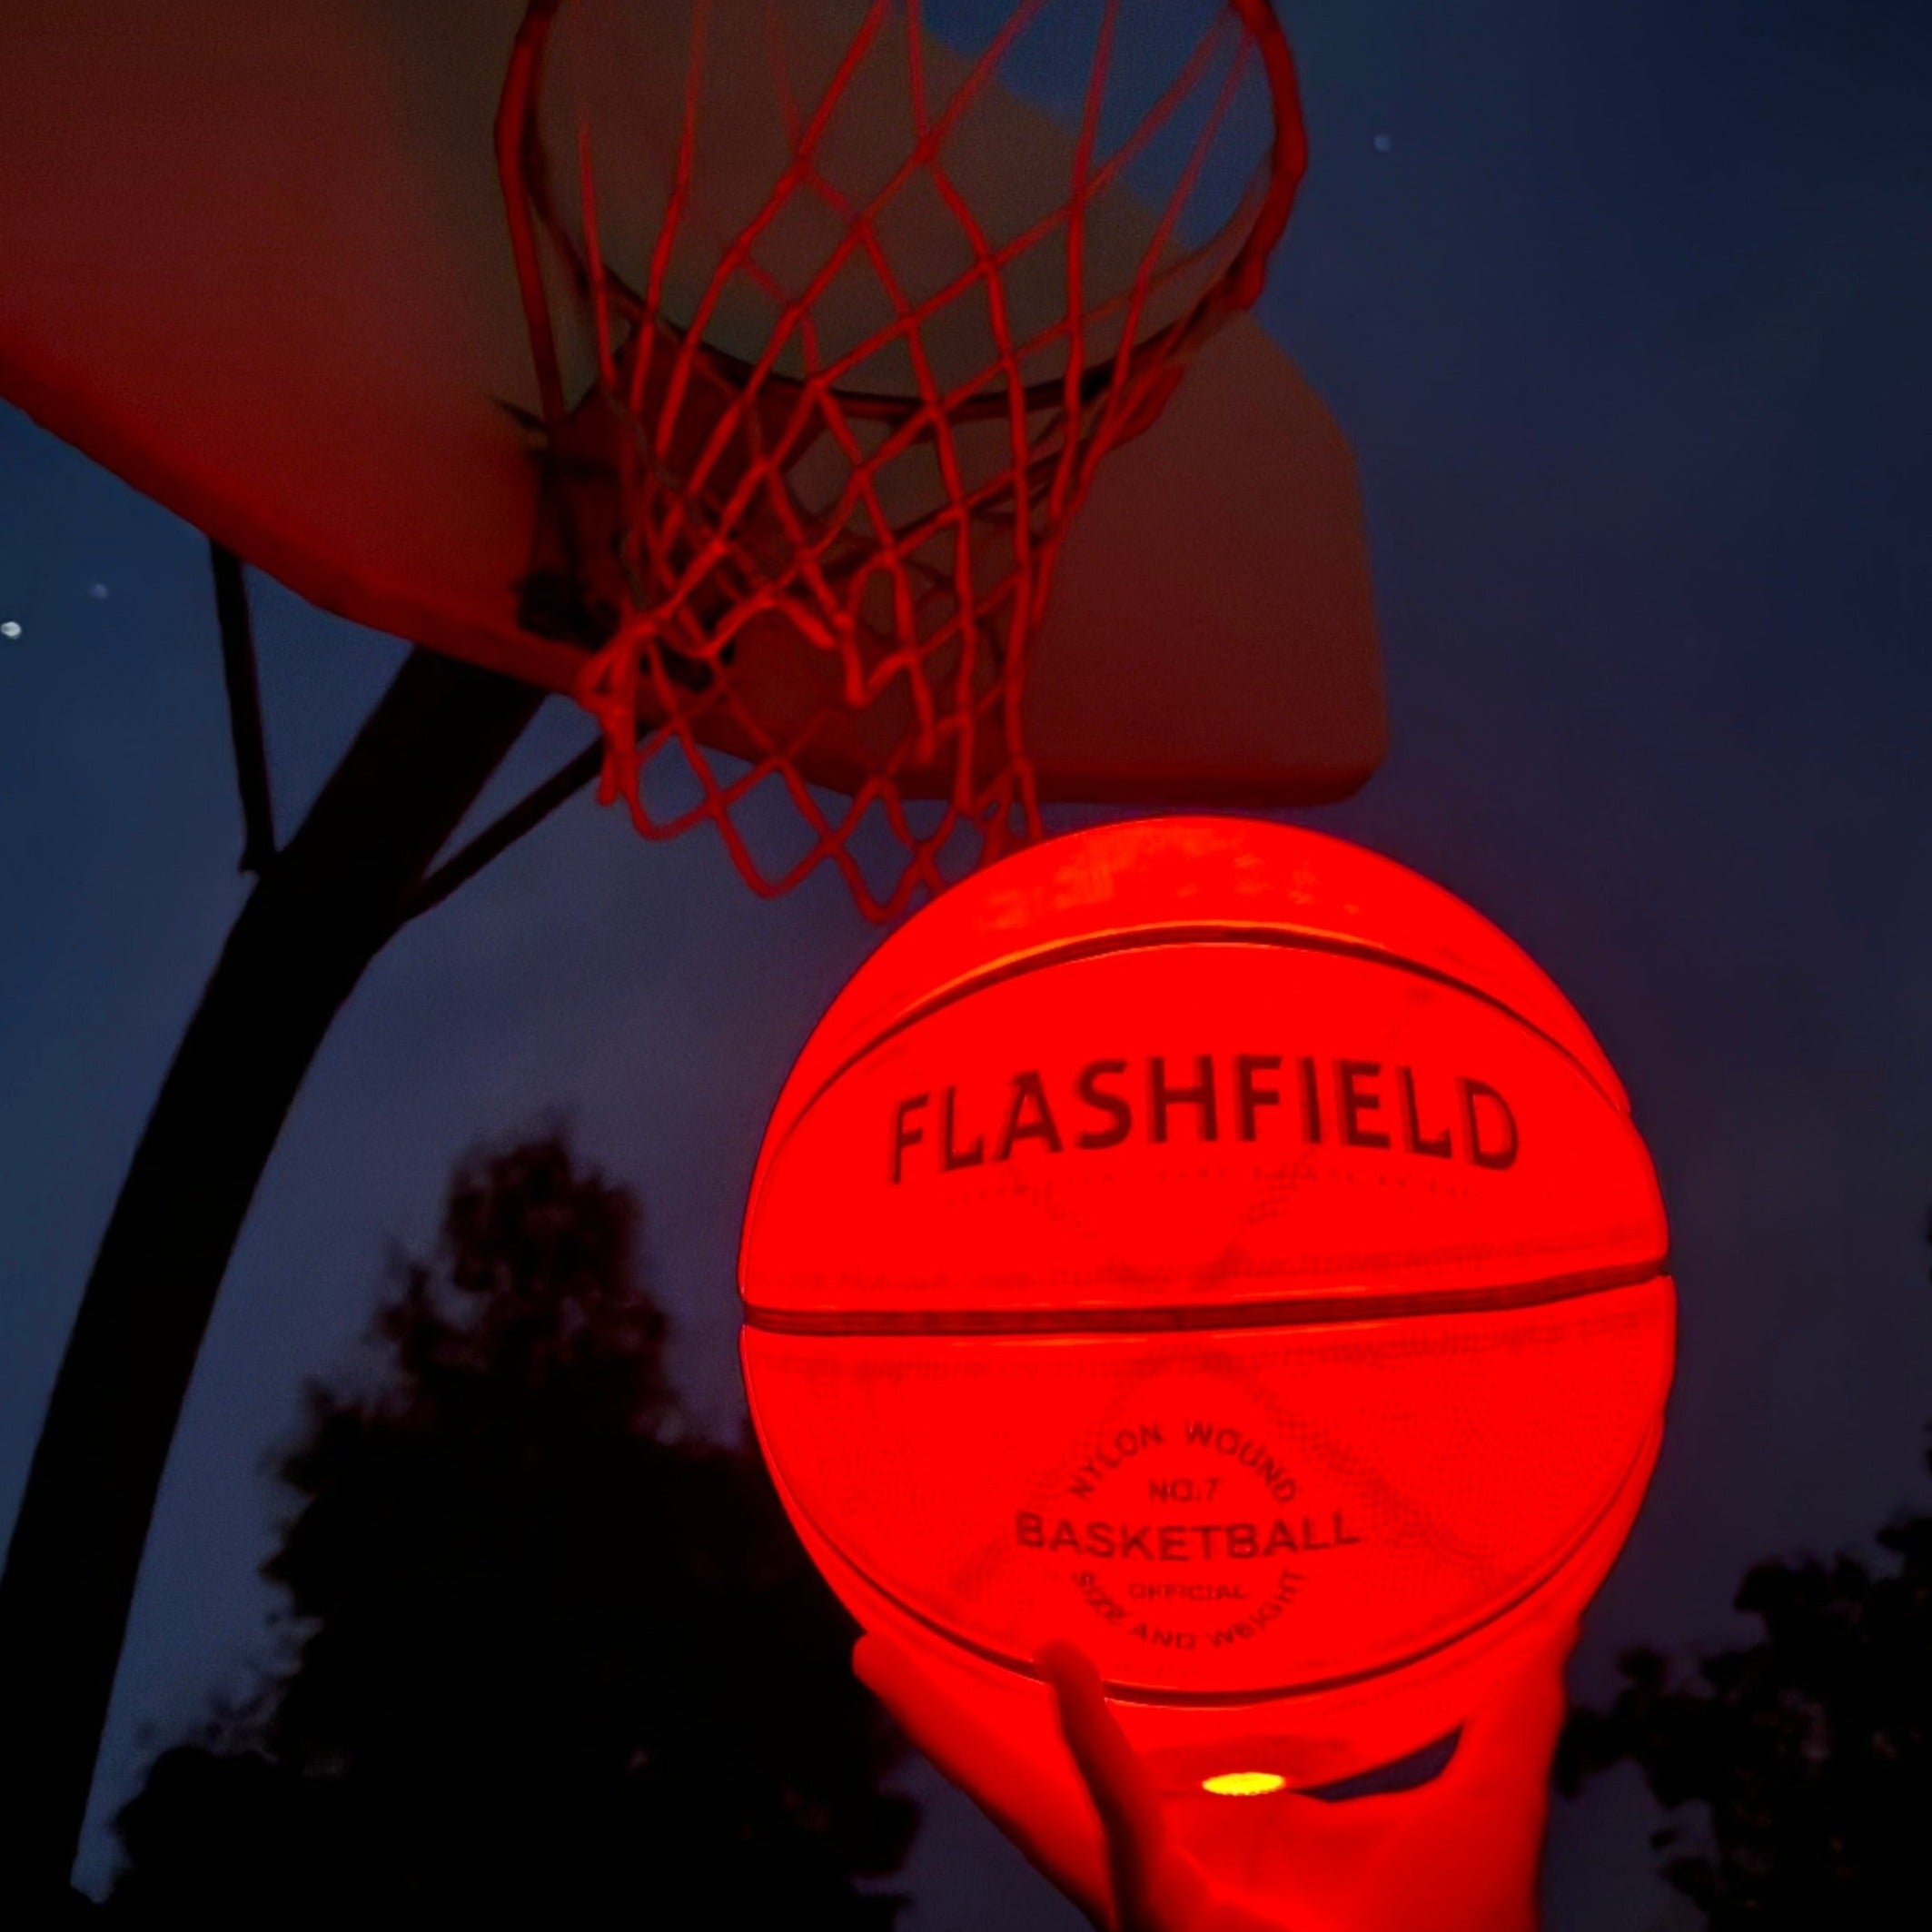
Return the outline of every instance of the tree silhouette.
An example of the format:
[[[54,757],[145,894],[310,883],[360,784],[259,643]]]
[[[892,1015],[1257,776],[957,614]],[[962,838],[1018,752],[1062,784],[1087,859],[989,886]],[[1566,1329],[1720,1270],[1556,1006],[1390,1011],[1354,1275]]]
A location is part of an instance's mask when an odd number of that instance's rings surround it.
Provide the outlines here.
[[[1924,1925],[1932,1907],[1932,1869],[1925,1838],[1932,1810],[1932,1516],[1900,1518],[1878,1533],[1878,1542],[1898,1560],[1880,1573],[1858,1559],[1765,1560],[1746,1574],[1735,1605],[1761,1622],[1765,1635],[1752,1646],[1704,1657],[1686,1674],[1652,1650],[1634,1650],[1620,1661],[1625,1681],[1608,1710],[1575,1712],[1558,1752],[1558,1783],[1572,1794],[1587,1778],[1623,1759],[1634,1762],[1663,1805],[1708,1807],[1708,1826],[1664,1863],[1667,1879],[1702,1909],[1716,1932],[1816,1932],[1838,1925],[1868,1932]],[[1660,1850],[1685,1842],[1674,1825],[1652,1838]]]
[[[384,1372],[374,1392],[314,1388],[304,1436],[280,1469],[299,1502],[264,1572],[288,1597],[292,1649],[286,1672],[158,1761],[116,1823],[127,1861],[109,1902],[111,1921],[300,1927],[409,1915],[412,1922],[889,1932],[901,1905],[856,1882],[897,1869],[916,1825],[916,1808],[879,1786],[903,1746],[847,1667],[853,1629],[795,1541],[754,1449],[713,1445],[686,1429],[664,1372],[665,1321],[639,1284],[638,1205],[550,1134],[472,1159],[455,1176],[435,1257],[395,1263],[396,1289],[375,1324]]]

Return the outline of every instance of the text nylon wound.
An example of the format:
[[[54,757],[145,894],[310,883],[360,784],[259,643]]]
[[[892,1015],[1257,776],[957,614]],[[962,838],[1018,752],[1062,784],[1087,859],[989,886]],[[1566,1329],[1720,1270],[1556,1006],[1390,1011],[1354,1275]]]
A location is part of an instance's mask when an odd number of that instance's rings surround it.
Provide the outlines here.
[[[960,1082],[902,1096],[891,1109],[889,1177],[894,1185],[1036,1153],[1046,1155],[1102,1152],[1133,1143],[1287,1142],[1388,1152],[1502,1171],[1514,1164],[1521,1147],[1516,1116],[1501,1092],[1484,1080],[1370,1059],[1256,1054],[1097,1058],[1068,1075],[1023,1068],[984,1082]]]
[[[1179,1652],[1241,1645],[1287,1628],[1308,1590],[1325,1598],[1353,1567],[1372,1536],[1359,1498],[1323,1481],[1313,1496],[1269,1437],[1226,1414],[1198,1412],[1177,1417],[1146,1416],[1106,1425],[1081,1447],[1057,1484],[1058,1496],[1030,1501],[1013,1513],[1011,1535],[1016,1551],[1056,1572],[1086,1611],[1131,1642]]]

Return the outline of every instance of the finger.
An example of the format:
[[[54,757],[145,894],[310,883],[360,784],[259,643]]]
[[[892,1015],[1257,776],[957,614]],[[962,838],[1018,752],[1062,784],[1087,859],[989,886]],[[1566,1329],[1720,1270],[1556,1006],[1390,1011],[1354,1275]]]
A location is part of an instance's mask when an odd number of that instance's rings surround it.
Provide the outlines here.
[[[887,1638],[870,1633],[861,1638],[854,1651],[854,1671],[892,1712],[915,1745],[952,1782],[965,1790],[1031,1862],[1097,1922],[1105,1922],[1110,1894],[1102,1838],[1082,1792],[1071,1778],[1043,1762],[1052,1749],[1051,1729],[1044,1721],[1031,1749],[1004,1734],[937,1683],[907,1650]]]
[[[1193,1857],[1172,1840],[1161,1799],[1149,1773],[1106,1702],[1102,1680],[1091,1661],[1073,1645],[1055,1640],[1042,1649],[1038,1664],[1053,1688],[1066,1744],[1088,1787],[1105,1834],[1117,1932],[1285,1932],[1286,1917],[1261,1915],[1223,1895]]]
[[[1124,1932],[1180,1932],[1192,1919],[1199,1888],[1187,1883],[1193,1870],[1167,1858],[1167,1826],[1153,1780],[1109,1707],[1097,1669],[1072,1644],[1053,1641],[1039,1651],[1039,1668],[1052,1688],[1067,1748],[1087,1786],[1107,1841],[1107,1871],[1112,1881],[1115,1927]]]

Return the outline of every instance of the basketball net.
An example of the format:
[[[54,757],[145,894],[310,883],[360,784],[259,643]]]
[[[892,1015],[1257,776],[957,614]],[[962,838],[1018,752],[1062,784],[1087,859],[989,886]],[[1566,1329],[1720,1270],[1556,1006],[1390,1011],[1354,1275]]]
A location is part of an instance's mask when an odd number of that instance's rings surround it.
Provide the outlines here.
[[[604,731],[602,789],[653,840],[712,823],[752,889],[775,897],[829,860],[867,916],[885,920],[1040,829],[1021,716],[1027,669],[1062,542],[1103,458],[1156,418],[1195,347],[1259,293],[1267,255],[1284,226],[1306,154],[1288,52],[1267,0],[1025,0],[971,53],[936,41],[919,0],[855,0],[805,11],[840,21],[837,45],[800,51],[795,9],[763,0],[535,0],[520,34],[498,122],[499,155],[543,410],[553,496],[566,506],[567,592],[590,644],[577,693]],[[807,784],[800,767],[847,774],[843,798]],[[1073,108],[1057,124],[1030,97]]]

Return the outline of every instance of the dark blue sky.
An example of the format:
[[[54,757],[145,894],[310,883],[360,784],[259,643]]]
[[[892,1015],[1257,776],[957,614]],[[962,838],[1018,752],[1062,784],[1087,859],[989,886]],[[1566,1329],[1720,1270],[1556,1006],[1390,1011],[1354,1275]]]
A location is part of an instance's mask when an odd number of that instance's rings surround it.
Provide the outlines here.
[[[1575,997],[1626,1075],[1671,1204],[1685,1319],[1672,1430],[1648,1511],[1590,1625],[1576,1682],[1598,1691],[1622,1645],[1724,1638],[1737,1576],[1759,1553],[1859,1542],[1897,1504],[1927,1501],[1919,1429],[1932,1415],[1932,1308],[1922,1235],[1932,1184],[1932,475],[1926,344],[1932,342],[1932,16],[1906,0],[1299,0],[1286,10],[1301,57],[1316,163],[1264,309],[1354,440],[1369,504],[1394,728],[1389,766],[1357,801],[1312,817],[1438,877],[1518,936]],[[817,1011],[876,940],[827,879],[774,907],[743,893],[712,838],[655,848],[580,800],[382,957],[330,1041],[268,1174],[216,1318],[163,1493],[114,1717],[96,1817],[126,1795],[142,1757],[271,1653],[255,1568],[273,1532],[263,1461],[293,1424],[302,1379],[342,1362],[366,1317],[388,1243],[427,1237],[451,1161],[473,1141],[566,1109],[592,1152],[646,1194],[686,1387],[718,1427],[736,1422],[731,1247],[762,1115]],[[78,1289],[134,1136],[242,892],[204,546],[191,530],[0,410],[0,618],[23,629],[0,643],[0,1521],[9,1520]],[[330,764],[400,654],[256,581],[262,647],[284,824]],[[1615,1783],[1556,1816],[1548,1888],[1552,1932],[1665,1926],[1638,1796]],[[917,1862],[918,1932],[1070,1927],[1075,1919],[960,1804],[940,1801]],[[504,787],[580,743],[583,727],[558,707]]]

